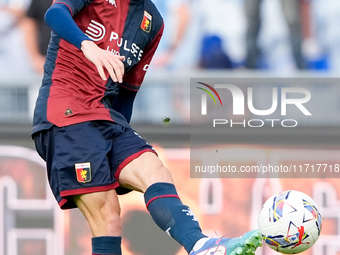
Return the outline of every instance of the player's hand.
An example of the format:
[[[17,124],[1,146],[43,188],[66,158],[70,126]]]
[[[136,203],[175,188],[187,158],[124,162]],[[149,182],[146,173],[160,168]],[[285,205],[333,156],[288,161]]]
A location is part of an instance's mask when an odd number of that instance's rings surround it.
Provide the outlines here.
[[[105,77],[104,67],[108,72],[113,81],[116,82],[122,83],[123,79],[124,71],[124,65],[122,61],[126,58],[123,56],[118,56],[106,50],[100,48],[92,41],[88,40],[84,40],[81,44],[81,49],[85,57],[95,65],[97,69],[100,76],[103,80],[107,80],[106,75]]]

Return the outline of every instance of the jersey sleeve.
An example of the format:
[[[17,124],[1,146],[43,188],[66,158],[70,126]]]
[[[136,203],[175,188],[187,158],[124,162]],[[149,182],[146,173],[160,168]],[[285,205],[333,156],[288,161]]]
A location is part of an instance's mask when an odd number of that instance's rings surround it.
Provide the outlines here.
[[[76,15],[79,11],[88,5],[95,0],[54,0],[52,5],[58,3],[63,4],[68,7],[69,10],[72,16]]]
[[[82,41],[86,40],[90,40],[77,25],[73,19],[71,11],[68,6],[65,5],[58,2],[53,4],[47,11],[45,15],[45,21],[48,26],[63,39],[70,43],[80,50]]]
[[[141,60],[137,65],[133,67],[134,68],[124,75],[123,83],[120,85],[127,88],[131,90],[138,91],[144,79],[146,73],[148,69],[150,63],[153,57],[158,46],[163,33],[164,27],[164,25],[163,25],[156,36],[150,44],[145,48],[142,59]]]

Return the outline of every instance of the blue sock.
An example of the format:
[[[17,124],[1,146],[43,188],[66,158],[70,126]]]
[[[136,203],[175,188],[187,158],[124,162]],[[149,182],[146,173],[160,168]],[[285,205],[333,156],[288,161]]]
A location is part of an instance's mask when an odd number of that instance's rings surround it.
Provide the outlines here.
[[[183,205],[177,193],[174,185],[169,183],[155,183],[147,189],[144,195],[146,205],[153,219],[158,226],[183,246],[189,254],[195,243],[200,239],[207,236],[202,234],[202,232],[198,222],[189,207]]]
[[[119,236],[101,236],[99,237],[93,237],[92,240],[92,255],[120,255],[122,254],[121,249],[121,237]]]

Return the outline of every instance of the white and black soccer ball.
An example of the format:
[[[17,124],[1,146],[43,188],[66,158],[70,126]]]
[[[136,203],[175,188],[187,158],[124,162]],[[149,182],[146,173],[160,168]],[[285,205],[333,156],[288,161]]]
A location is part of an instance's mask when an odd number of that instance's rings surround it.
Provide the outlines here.
[[[317,240],[320,234],[322,221],[319,210],[314,200],[304,193],[298,191],[291,190],[285,191],[271,197],[265,202],[259,215],[259,230],[265,243],[271,248],[279,252],[286,254],[294,254],[302,252],[311,247]]]

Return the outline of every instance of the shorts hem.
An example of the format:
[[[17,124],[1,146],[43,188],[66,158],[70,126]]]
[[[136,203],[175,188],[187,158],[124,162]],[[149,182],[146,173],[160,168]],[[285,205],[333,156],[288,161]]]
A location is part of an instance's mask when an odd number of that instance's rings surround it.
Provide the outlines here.
[[[152,149],[145,149],[131,155],[124,160],[118,167],[116,172],[114,176],[118,181],[121,172],[124,167],[130,163],[130,162],[146,152],[151,152],[157,155],[157,153]]]
[[[68,200],[64,198],[58,203],[60,208],[62,209],[69,209],[67,207],[65,208],[65,204],[67,204]],[[70,208],[72,208],[71,206]]]
[[[111,190],[116,188],[120,185],[118,184],[120,183],[116,182],[115,183],[103,186],[90,187],[77,189],[62,191],[60,193],[61,197],[64,198],[70,196],[84,194],[98,192]]]

